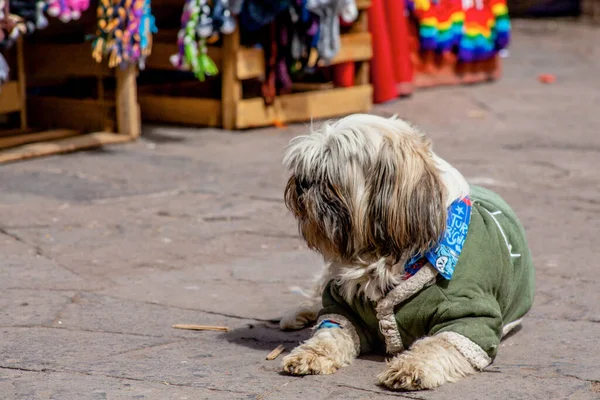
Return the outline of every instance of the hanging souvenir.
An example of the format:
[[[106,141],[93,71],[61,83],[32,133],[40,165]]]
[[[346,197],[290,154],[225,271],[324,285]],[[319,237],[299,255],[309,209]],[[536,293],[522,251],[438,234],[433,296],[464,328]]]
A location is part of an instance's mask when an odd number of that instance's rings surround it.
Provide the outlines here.
[[[510,23],[505,0],[414,0],[407,3],[408,9],[418,22],[419,28],[420,49],[434,51],[440,53],[456,50],[459,61],[466,62],[481,61],[491,58],[500,50],[506,47],[509,41]]]
[[[108,56],[109,67],[137,63],[142,70],[145,65],[145,59],[150,54],[151,46],[151,35],[157,31],[151,11],[149,0],[100,0],[97,10],[98,19],[97,32],[93,45],[92,55],[97,62],[101,62],[104,56]]]
[[[4,84],[5,83],[9,80],[9,77],[10,69],[5,59],[1,53],[0,54],[0,85]]]
[[[12,46],[20,35],[27,33],[27,26],[24,20],[17,15],[11,13],[8,0],[0,0],[0,47],[4,48],[8,48]]]
[[[40,16],[38,10],[38,6],[36,0],[10,0],[10,10],[11,14],[17,15],[22,19],[25,24],[27,34],[34,32],[36,28],[43,27],[43,20],[39,20]],[[42,27],[37,25],[42,22]]]
[[[511,27],[506,0],[489,0],[488,6],[490,7],[495,18],[494,30],[496,51],[504,49],[508,46],[510,39],[510,31]]]
[[[463,34],[459,44],[458,55],[459,60],[465,62],[481,61],[491,58],[495,53],[495,44],[492,35],[492,28],[494,24],[494,17],[490,8],[484,6],[483,0],[465,0],[463,6],[465,9],[465,16]]]
[[[80,18],[82,13],[88,9],[90,5],[90,0],[48,0],[47,7],[47,12],[50,16],[59,18],[63,22],[68,22],[72,20],[76,20]]]
[[[236,28],[236,22],[229,8],[228,0],[218,0],[213,2],[213,8],[210,7],[207,0],[187,0],[181,19],[181,28],[178,34],[178,53],[171,56],[171,63],[176,67],[183,70],[191,70],[199,80],[204,81],[207,76],[213,76],[217,74],[218,70],[214,62],[207,54],[207,44],[216,41],[220,34],[231,34]]]

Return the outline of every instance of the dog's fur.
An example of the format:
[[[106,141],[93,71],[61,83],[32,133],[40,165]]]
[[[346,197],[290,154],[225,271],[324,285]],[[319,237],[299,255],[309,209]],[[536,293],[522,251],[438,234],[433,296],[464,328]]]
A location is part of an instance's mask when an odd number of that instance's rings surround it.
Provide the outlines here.
[[[324,125],[310,134],[293,139],[283,162],[291,173],[285,192],[285,202],[298,221],[300,233],[310,248],[320,252],[326,261],[326,267],[312,298],[281,320],[281,329],[299,329],[316,320],[321,306],[321,295],[328,281],[335,279],[344,298],[349,301],[357,296],[364,296],[373,301],[379,300],[402,281],[405,264],[411,256],[429,249],[444,232],[448,206],[456,199],[469,194],[469,185],[458,171],[433,153],[430,141],[422,134],[400,119],[357,114]],[[468,360],[449,342],[438,336],[421,338],[408,350],[396,356],[379,376],[379,382],[389,388],[412,390],[432,388],[476,372]],[[358,355],[349,332],[343,329],[318,329],[311,338],[295,349],[283,361],[283,369],[292,374],[330,374],[352,362]]]

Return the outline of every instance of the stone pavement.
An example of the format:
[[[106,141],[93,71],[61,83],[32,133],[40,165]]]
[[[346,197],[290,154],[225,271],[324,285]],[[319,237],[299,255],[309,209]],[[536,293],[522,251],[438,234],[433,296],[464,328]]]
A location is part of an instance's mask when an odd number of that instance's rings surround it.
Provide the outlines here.
[[[537,298],[521,331],[504,341],[494,364],[481,374],[435,390],[416,393],[391,393],[376,386],[375,375],[385,367],[380,356],[364,357],[332,376],[290,377],[279,373],[281,360],[265,361],[266,354],[281,343],[290,349],[310,332],[283,333],[271,321],[301,300],[294,287],[310,288],[312,276],[320,269],[320,259],[302,246],[294,222],[281,201],[286,176],[280,164],[283,148],[290,138],[305,131],[304,124],[237,133],[208,129],[145,127],[143,139],[133,144],[0,166],[0,399],[381,399],[394,397],[420,399],[600,399],[600,283],[597,246],[600,233],[600,77],[600,31],[578,24],[518,21],[504,78],[497,84],[423,91],[409,99],[375,107],[374,112],[383,115],[397,114],[417,124],[433,138],[436,151],[458,167],[473,182],[495,189],[509,201],[525,223],[537,268]],[[175,322],[230,326],[230,333],[181,331],[170,328]],[[550,86],[538,83],[538,73],[555,73],[558,82]]]

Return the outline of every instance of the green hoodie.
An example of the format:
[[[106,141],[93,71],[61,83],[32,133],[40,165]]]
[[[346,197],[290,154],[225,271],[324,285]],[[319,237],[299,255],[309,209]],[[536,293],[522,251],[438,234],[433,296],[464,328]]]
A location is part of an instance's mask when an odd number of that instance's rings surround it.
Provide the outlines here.
[[[430,264],[425,266],[414,276],[403,282],[377,303],[361,297],[348,303],[344,300],[334,282],[330,282],[323,294],[323,309],[320,313],[320,320],[328,319],[342,322],[342,327],[350,330],[355,340],[355,345],[363,353],[385,349],[389,353],[395,353],[407,348],[416,340],[424,336],[440,334],[458,347],[463,354],[475,352],[479,357],[468,357],[476,367],[482,369],[495,357],[500,340],[531,307],[534,296],[534,269],[524,230],[513,211],[500,196],[484,188],[471,186],[472,211],[467,237],[453,276],[447,280],[438,275]]]

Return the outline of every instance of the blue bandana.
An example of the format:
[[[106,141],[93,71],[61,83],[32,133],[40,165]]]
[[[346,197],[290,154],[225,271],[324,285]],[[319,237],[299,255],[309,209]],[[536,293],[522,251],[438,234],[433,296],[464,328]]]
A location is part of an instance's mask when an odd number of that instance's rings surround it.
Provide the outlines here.
[[[446,231],[440,242],[433,248],[429,250],[423,255],[420,254],[415,256],[405,265],[406,279],[415,274],[426,262],[430,262],[433,267],[446,279],[451,279],[463,247],[467,235],[471,215],[472,203],[468,196],[457,200],[452,203],[448,210]]]

